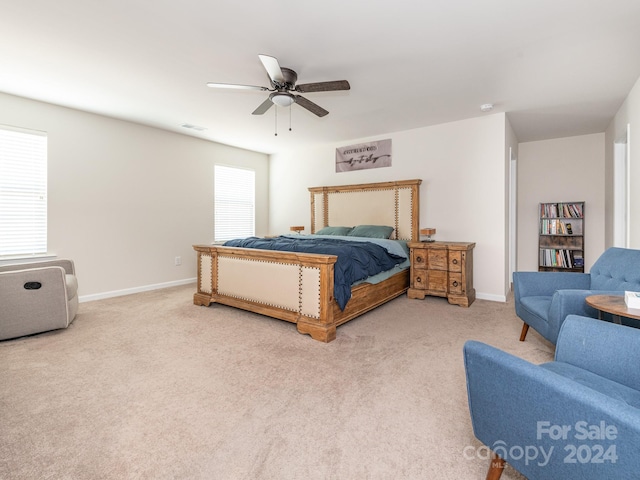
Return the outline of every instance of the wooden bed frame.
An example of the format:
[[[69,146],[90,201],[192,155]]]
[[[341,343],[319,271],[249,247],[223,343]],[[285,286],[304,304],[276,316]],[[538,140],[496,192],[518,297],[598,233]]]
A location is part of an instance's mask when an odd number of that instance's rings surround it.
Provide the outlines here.
[[[208,306],[212,303],[220,303],[298,324],[296,329],[318,341],[329,342],[336,338],[336,327],[406,292],[409,286],[409,270],[403,271],[378,284],[363,283],[352,287],[352,296],[344,310],[340,310],[333,296],[335,256],[208,245],[194,245],[197,255],[197,291],[194,295],[194,304]],[[395,227],[392,238],[410,241],[419,241],[419,189],[421,179],[380,183],[309,188],[311,196],[311,234],[326,226],[387,225]]]

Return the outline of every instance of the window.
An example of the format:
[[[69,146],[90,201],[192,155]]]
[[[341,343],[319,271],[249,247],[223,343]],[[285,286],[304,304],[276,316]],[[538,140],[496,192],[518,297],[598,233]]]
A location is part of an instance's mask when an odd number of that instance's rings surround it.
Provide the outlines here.
[[[224,241],[236,238],[242,238],[255,235],[255,174],[253,170],[216,165],[214,172],[215,177],[214,194],[214,241]]]
[[[0,256],[27,255],[43,254],[47,252],[47,137],[45,133],[4,126],[0,127]]]

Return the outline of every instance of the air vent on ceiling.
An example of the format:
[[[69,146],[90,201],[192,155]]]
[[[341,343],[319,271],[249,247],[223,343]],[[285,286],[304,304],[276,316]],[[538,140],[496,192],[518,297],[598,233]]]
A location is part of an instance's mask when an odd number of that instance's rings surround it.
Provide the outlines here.
[[[198,131],[203,131],[207,130],[207,128],[191,124],[187,123],[185,123],[181,125],[181,127]]]

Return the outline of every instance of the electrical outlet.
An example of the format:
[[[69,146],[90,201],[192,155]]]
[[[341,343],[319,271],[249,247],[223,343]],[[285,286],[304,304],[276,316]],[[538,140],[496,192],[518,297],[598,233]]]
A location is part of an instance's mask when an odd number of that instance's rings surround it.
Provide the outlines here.
[[[180,266],[181,264],[181,258],[180,256],[176,256],[175,259],[175,266]]]

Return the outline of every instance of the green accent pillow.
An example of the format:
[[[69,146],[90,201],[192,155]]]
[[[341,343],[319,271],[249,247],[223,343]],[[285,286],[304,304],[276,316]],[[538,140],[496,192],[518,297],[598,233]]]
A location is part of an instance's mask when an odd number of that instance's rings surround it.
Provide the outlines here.
[[[349,234],[353,227],[336,226],[332,227],[333,226],[328,226],[323,228],[316,232],[316,235],[332,235],[345,236]]]
[[[350,236],[377,238],[389,239],[391,235],[395,228],[389,226],[373,225],[360,225],[353,228],[348,234]]]

